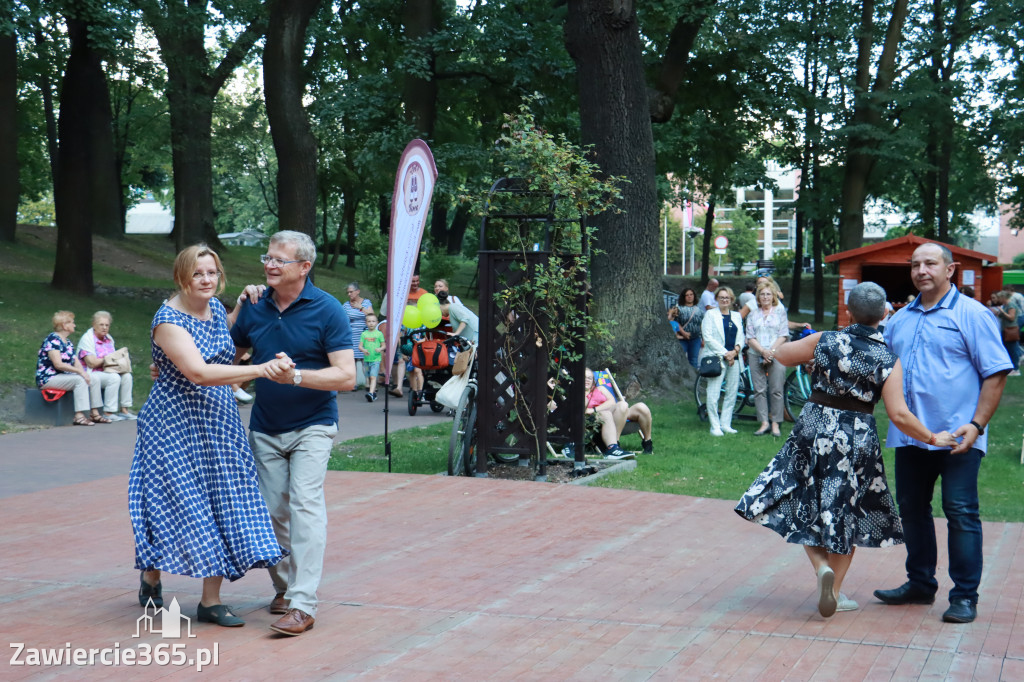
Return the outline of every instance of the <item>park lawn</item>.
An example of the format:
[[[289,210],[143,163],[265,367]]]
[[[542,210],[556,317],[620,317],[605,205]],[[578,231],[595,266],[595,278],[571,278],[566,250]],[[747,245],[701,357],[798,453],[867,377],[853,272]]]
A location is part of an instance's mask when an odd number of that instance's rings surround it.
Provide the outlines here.
[[[759,423],[752,420],[736,420],[733,424],[741,433],[732,436],[712,437],[705,422],[699,420],[692,398],[685,401],[652,400],[648,403],[654,415],[655,455],[638,455],[638,467],[632,471],[606,477],[594,482],[595,486],[733,500],[737,500],[782,445],[783,439],[752,436]],[[1021,439],[1021,413],[1024,408],[1024,377],[1010,377],[1000,406],[989,428],[989,451],[981,467],[979,484],[982,518],[987,521],[1024,521],[1024,506],[1020,502],[1024,487],[1024,467],[1020,463]],[[436,474],[446,470],[450,423],[441,424],[391,434],[392,470],[399,473]],[[388,468],[382,437],[368,437],[336,445],[330,465],[332,470],[386,472]],[[889,423],[883,408],[879,406],[875,412],[883,444]],[[623,447],[640,451],[639,435],[624,436]],[[893,450],[887,449],[884,454],[889,480],[893,483]],[[792,423],[782,425],[783,438],[789,434]],[[935,516],[943,515],[936,493]],[[744,414],[753,414],[750,407]]]

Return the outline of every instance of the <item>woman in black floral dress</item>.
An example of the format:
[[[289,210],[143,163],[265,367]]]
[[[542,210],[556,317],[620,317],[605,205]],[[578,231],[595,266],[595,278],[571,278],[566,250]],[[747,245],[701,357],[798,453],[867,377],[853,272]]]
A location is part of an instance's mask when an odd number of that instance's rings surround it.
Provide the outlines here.
[[[848,307],[855,324],[839,331],[813,334],[799,341],[782,345],[776,352],[776,359],[789,366],[814,360],[813,391],[784,446],[746,492],[735,509],[740,516],[774,530],[789,542],[803,545],[817,574],[819,612],[827,618],[839,610],[854,610],[858,606],[839,592],[856,546],[884,547],[903,543],[902,529],[887,482],[872,409],[883,398],[889,418],[902,432],[922,441],[948,447],[957,443],[948,432],[932,433],[910,412],[903,398],[901,361],[886,346],[876,326],[885,313],[885,291],[875,283],[861,283],[849,293]]]

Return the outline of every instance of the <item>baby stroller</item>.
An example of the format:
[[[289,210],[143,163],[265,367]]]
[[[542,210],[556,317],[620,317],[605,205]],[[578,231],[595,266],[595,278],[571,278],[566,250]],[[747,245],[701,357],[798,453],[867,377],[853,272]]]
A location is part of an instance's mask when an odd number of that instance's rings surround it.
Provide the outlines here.
[[[438,413],[445,409],[444,405],[434,400],[440,387],[452,377],[452,369],[458,349],[456,340],[440,332],[427,332],[424,339],[414,335],[410,357],[412,365],[421,370],[424,376],[423,389],[419,395],[414,391],[409,390],[408,411],[411,416],[415,415],[419,407],[428,405],[433,412]]]

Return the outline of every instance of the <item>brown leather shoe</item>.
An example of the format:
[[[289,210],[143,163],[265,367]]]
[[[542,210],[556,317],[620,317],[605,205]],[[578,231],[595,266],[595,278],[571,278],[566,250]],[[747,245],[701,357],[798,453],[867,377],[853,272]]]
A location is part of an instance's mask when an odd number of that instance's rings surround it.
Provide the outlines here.
[[[272,614],[278,614],[278,615],[287,613],[288,609],[288,602],[285,598],[285,592],[276,593],[276,594],[269,607],[269,612]]]
[[[270,626],[271,629],[279,633],[290,636],[298,636],[304,632],[313,628],[315,621],[314,617],[296,608],[288,610],[285,615]]]

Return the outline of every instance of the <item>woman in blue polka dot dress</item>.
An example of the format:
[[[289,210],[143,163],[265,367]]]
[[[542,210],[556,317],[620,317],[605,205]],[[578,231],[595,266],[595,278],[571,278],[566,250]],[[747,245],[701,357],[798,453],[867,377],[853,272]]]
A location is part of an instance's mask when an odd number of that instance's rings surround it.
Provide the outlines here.
[[[254,459],[229,384],[262,377],[272,379],[291,368],[291,360],[283,355],[270,362],[253,366],[232,365],[235,349],[228,330],[234,320],[214,296],[224,290],[225,280],[218,255],[203,244],[186,248],[176,258],[173,275],[179,291],[159,308],[152,323],[152,356],[159,375],[138,417],[138,435],[129,480],[129,509],[136,545],[136,568],[141,570],[139,604],[163,605],[160,571],[203,579],[202,598],[198,607],[198,620],[226,626],[245,625],[220,599],[220,587],[224,577],[235,581],[252,568],[273,566],[284,554],[275,537],[267,507],[259,491]]]

